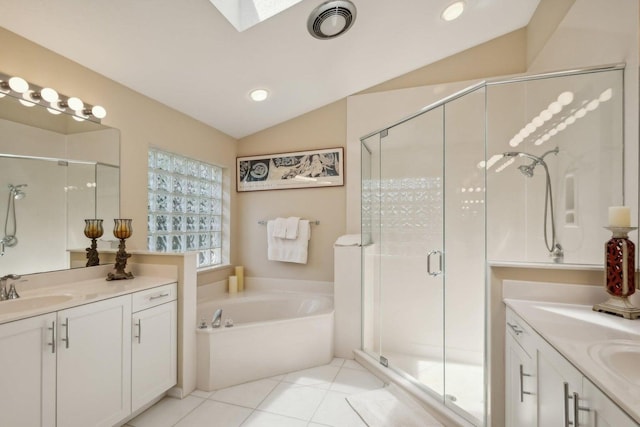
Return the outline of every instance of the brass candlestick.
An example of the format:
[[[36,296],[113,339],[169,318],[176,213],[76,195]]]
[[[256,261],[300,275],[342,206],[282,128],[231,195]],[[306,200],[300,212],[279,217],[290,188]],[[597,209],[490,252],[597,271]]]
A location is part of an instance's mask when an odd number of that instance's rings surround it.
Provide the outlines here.
[[[91,246],[88,248],[86,248],[87,256],[86,254],[87,260],[86,267],[99,265],[100,261],[97,249],[97,244],[96,240],[103,235],[103,219],[85,219],[85,224],[84,233],[86,237],[91,239]]]
[[[106,280],[111,280],[132,279],[134,276],[129,272],[125,272],[127,260],[131,255],[126,253],[125,246],[125,240],[132,235],[131,219],[114,219],[114,228],[113,233],[116,238],[120,239],[120,241],[117,254],[116,253],[115,273],[109,273]]]

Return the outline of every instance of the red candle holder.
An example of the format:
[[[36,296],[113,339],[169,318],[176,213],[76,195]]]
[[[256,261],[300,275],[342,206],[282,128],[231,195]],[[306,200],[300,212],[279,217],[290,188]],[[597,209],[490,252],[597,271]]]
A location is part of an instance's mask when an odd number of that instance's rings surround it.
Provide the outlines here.
[[[612,237],[605,245],[605,288],[610,297],[607,301],[593,306],[593,310],[621,316],[630,319],[635,319],[640,317],[640,308],[635,307],[628,299],[629,296],[635,293],[636,288],[635,281],[635,245],[628,237],[629,232],[638,228],[636,227],[604,227],[612,232]]]

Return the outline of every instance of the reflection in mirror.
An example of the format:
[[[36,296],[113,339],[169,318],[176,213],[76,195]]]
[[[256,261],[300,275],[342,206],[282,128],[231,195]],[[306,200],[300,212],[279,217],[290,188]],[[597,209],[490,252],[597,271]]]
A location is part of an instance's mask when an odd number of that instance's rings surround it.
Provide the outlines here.
[[[104,218],[107,229],[119,215],[119,131],[88,121],[78,122],[67,114],[51,115],[44,107],[37,105],[28,108],[20,104],[13,98],[7,96],[0,99],[0,240],[4,237],[5,245],[0,261],[0,276],[11,273],[25,274],[70,268],[68,250],[87,247],[89,243],[83,232],[85,218]],[[25,185],[13,191],[20,191],[23,197],[16,198],[9,186]],[[101,241],[98,248],[111,246],[109,241]],[[109,239],[109,233],[102,239]]]
[[[487,169],[487,186],[490,190],[487,195],[488,260],[497,262],[589,264],[602,265],[604,243],[611,235],[606,229],[608,206],[623,205],[623,70],[618,70],[492,85],[487,90],[488,133],[487,160],[482,166]]]

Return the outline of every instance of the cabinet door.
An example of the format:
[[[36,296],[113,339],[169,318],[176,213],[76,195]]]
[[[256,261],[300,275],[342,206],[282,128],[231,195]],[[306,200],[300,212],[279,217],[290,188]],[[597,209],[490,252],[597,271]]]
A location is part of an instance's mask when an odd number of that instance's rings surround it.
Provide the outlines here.
[[[57,411],[58,427],[91,427],[111,426],[130,414],[131,402],[131,296],[123,296],[85,305],[58,312],[58,344]]]
[[[508,332],[506,335],[506,351],[505,355],[506,361],[506,390],[505,394],[506,398],[506,427],[532,427],[536,426],[537,392],[536,367],[534,362],[531,357],[527,354],[513,337]]]
[[[588,379],[584,378],[583,383],[583,392],[581,396],[581,406],[587,407],[589,411],[581,411],[580,425],[592,427],[635,427],[640,425],[634,421],[621,409],[616,405],[601,391],[593,384]],[[583,421],[585,418],[589,418],[587,422]]]
[[[538,349],[537,358],[538,392],[538,426],[566,426],[573,425],[574,417],[574,409],[573,394],[582,392],[582,375],[565,359],[553,349],[547,347],[543,350]]]
[[[55,426],[55,376],[56,372],[55,323],[55,314],[48,314],[0,325],[0,426],[43,427]]]
[[[132,411],[135,411],[176,384],[177,378],[177,321],[177,303],[174,301],[141,311],[133,314],[132,335]]]

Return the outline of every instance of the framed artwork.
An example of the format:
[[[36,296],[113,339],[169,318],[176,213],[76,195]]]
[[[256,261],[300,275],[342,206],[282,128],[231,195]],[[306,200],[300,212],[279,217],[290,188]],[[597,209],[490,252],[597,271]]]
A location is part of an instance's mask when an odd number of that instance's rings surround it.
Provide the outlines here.
[[[237,158],[237,192],[321,187],[340,186],[344,185],[344,155],[343,148],[325,149],[255,156]]]

